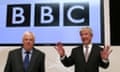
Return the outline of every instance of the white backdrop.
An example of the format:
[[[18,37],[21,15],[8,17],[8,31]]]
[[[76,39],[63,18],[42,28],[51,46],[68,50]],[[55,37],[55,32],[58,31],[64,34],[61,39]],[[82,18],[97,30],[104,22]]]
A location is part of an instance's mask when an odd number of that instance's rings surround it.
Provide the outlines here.
[[[53,46],[38,46],[35,48],[37,48],[42,51],[46,54],[46,58],[45,61],[46,59],[45,63],[46,67],[44,68],[46,68],[46,72],[74,72],[74,67],[64,67],[60,61],[58,53],[56,51]],[[111,47],[113,51],[112,52],[110,56],[110,65],[108,69],[101,69],[100,67],[100,72],[119,72],[120,70],[120,66],[119,68],[120,64],[120,61],[119,63],[120,59],[120,46],[113,46]],[[0,47],[0,72],[4,72],[3,71],[6,61],[7,55],[9,50],[17,48],[20,48],[18,47],[14,47],[16,46],[12,47]],[[75,47],[72,46],[66,46],[64,47],[67,55],[69,56],[71,52],[71,49]]]

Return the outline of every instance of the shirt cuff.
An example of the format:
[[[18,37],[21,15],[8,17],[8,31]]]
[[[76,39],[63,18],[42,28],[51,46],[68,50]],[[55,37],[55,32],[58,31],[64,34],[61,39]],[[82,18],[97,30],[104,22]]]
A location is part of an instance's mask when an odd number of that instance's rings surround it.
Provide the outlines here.
[[[59,58],[62,60],[66,59],[65,58],[65,56],[63,56]]]
[[[109,62],[108,58],[107,60],[103,59],[101,60],[105,63],[108,63]]]

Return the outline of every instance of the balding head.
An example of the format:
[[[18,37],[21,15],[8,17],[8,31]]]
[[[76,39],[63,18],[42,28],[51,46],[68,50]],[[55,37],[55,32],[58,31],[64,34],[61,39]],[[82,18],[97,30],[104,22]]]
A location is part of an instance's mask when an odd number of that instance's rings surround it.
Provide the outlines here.
[[[35,37],[33,33],[29,31],[25,31],[23,35],[23,40],[25,36],[31,36],[34,40],[35,38]]]
[[[25,31],[27,32],[24,32],[23,37],[23,48],[26,48],[24,49],[28,51],[32,49],[35,41],[35,37],[33,33],[29,31]]]

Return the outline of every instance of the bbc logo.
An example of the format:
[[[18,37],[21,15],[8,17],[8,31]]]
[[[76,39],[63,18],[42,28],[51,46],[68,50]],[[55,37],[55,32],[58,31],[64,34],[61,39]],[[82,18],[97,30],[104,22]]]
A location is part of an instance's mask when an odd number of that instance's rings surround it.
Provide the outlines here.
[[[84,26],[89,25],[89,3],[64,3],[62,8],[59,3],[52,3],[48,4],[44,3],[39,3],[41,4],[35,4],[34,12],[34,16],[31,16],[31,4],[17,4],[7,5],[7,16],[6,20],[7,22],[6,26],[9,27],[29,27],[31,23],[31,19],[35,18],[34,19],[34,26],[41,27],[46,26],[44,27],[55,26],[59,26],[60,21],[63,21],[63,26]],[[62,16],[63,18],[59,17]],[[61,11],[62,9],[62,13]],[[61,20],[62,19],[64,20]]]

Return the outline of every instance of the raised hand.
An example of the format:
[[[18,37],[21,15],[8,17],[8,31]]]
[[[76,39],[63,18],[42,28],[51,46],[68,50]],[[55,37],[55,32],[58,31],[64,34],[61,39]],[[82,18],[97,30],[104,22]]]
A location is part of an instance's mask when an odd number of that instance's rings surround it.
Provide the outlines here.
[[[101,58],[105,60],[108,60],[108,58],[110,54],[112,51],[110,48],[110,46],[104,46],[103,50],[101,52]]]
[[[60,42],[57,43],[55,48],[61,57],[65,55],[65,50],[64,52],[63,44]]]

